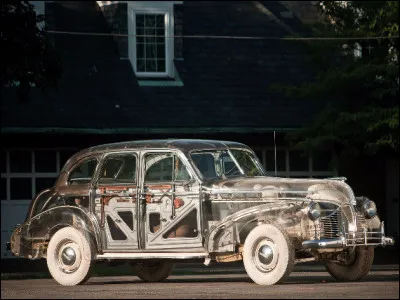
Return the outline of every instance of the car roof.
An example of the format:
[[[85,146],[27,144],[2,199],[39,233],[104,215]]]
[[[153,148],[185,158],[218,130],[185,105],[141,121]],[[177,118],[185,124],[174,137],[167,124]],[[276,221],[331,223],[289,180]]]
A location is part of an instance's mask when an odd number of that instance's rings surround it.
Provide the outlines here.
[[[115,143],[111,143],[99,145],[84,149],[74,155],[73,157],[77,158],[87,154],[96,152],[115,151],[127,149],[167,149],[165,148],[180,150],[185,153],[188,153],[193,150],[220,149],[225,149],[229,147],[244,148],[250,148],[244,144],[236,142],[230,141],[211,140],[199,139],[154,139],[152,140],[148,140],[128,141]]]

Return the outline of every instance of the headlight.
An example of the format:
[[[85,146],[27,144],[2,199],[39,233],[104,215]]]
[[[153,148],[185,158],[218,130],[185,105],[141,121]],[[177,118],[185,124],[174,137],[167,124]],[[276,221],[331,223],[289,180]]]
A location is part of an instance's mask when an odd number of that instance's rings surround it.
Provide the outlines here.
[[[361,209],[365,217],[370,219],[371,218],[375,217],[377,214],[377,209],[376,205],[373,201],[366,199],[368,200],[365,200],[361,207]]]
[[[316,202],[311,202],[308,207],[308,217],[313,221],[314,221],[320,218],[321,214],[321,210],[320,205]]]

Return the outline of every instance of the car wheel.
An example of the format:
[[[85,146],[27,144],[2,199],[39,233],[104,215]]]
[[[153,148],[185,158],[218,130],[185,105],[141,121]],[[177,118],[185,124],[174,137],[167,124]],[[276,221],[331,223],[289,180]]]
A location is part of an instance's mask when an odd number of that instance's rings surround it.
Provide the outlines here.
[[[337,280],[342,281],[357,281],[361,279],[367,275],[370,270],[373,263],[374,257],[374,247],[370,246],[364,247],[359,246],[354,249],[350,254],[348,259],[344,263],[331,262],[327,262],[325,265],[328,272],[331,276]]]
[[[250,232],[245,241],[243,251],[243,261],[245,269],[250,278],[256,283],[260,285],[272,285],[276,283],[281,282],[290,274],[294,266],[295,256],[294,249],[286,232],[282,229],[270,224],[264,224],[256,227]]]
[[[87,237],[83,232],[71,227],[67,227],[57,231],[50,240],[47,250],[47,266],[53,278],[60,284],[66,286],[71,286],[81,284],[85,282],[89,279],[94,262],[94,248],[92,245],[90,237]]]
[[[174,265],[171,261],[153,261],[151,262],[143,262],[131,264],[134,270],[139,278],[146,282],[159,282],[165,280],[172,272]]]

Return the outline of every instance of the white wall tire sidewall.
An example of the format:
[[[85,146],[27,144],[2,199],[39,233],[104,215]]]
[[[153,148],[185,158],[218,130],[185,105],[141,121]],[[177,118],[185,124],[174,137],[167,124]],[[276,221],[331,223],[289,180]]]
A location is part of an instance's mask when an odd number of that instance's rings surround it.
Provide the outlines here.
[[[245,269],[250,278],[256,283],[260,285],[272,285],[280,281],[290,273],[293,266],[293,259],[291,256],[294,252],[290,249],[291,245],[288,244],[288,240],[284,233],[281,230],[274,226],[269,224],[264,224],[254,228],[247,237],[244,244],[243,255],[243,261]],[[266,239],[275,244],[274,250],[278,253],[274,253],[274,259],[276,263],[273,269],[269,271],[262,271],[255,265],[253,256],[258,254],[253,253],[260,239]]]
[[[54,234],[49,243],[47,251],[47,265],[50,273],[54,279],[60,284],[66,286],[71,286],[85,282],[90,271],[93,261],[92,249],[90,241],[84,233],[72,227],[67,227],[61,229]],[[81,259],[76,270],[70,273],[67,273],[61,270],[58,260],[58,250],[62,244],[66,243],[67,240],[75,244],[75,247],[80,253],[76,255]]]

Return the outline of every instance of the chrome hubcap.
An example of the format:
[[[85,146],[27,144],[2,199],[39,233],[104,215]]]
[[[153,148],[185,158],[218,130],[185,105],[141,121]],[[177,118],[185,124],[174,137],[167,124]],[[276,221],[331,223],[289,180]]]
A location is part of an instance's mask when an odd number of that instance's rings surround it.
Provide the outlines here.
[[[74,249],[70,247],[65,247],[62,253],[62,262],[66,265],[70,266],[73,265],[76,260],[76,254]]]
[[[273,259],[273,252],[272,248],[268,245],[262,245],[259,250],[258,257],[261,263],[266,264],[266,265],[270,264]]]
[[[58,266],[64,273],[72,273],[76,271],[79,267],[81,262],[81,253],[77,244],[72,241],[68,240],[64,240],[58,245],[56,253],[55,253]]]
[[[262,238],[254,243],[253,250],[253,262],[255,266],[260,272],[267,273],[272,271],[277,265],[279,256],[278,249],[275,243],[268,239]]]

